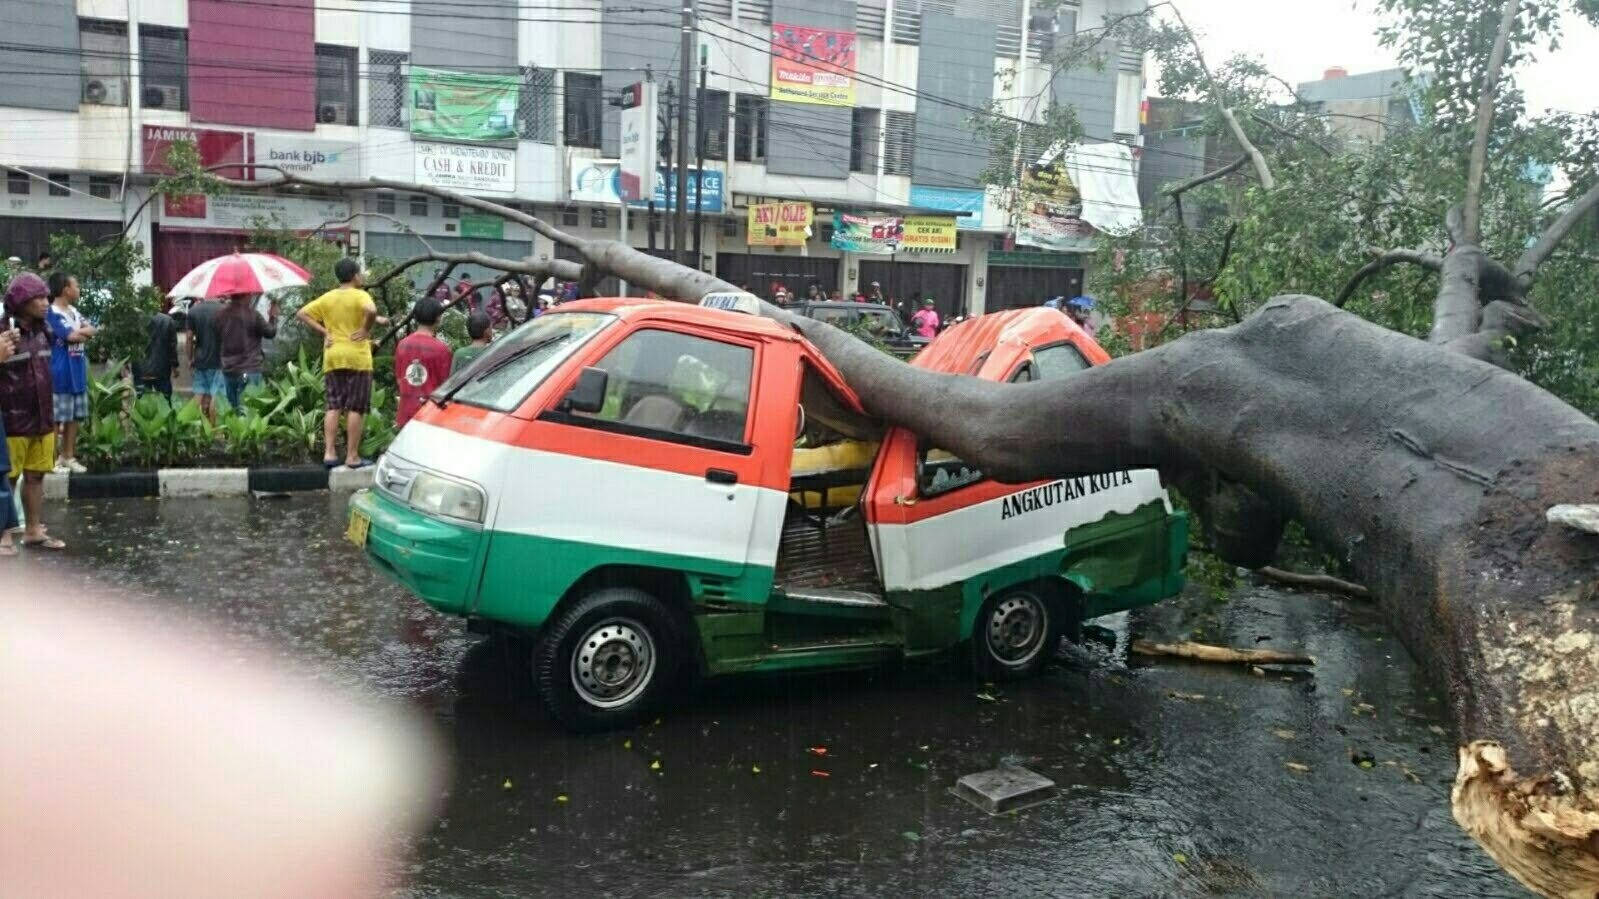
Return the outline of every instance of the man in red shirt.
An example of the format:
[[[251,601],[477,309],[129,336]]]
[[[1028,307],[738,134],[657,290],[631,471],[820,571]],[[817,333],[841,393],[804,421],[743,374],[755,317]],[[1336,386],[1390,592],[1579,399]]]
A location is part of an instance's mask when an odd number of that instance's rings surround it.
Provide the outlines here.
[[[432,297],[424,297],[417,302],[413,318],[417,329],[398,343],[395,354],[395,370],[399,393],[397,427],[403,427],[421,407],[426,397],[435,391],[451,373],[452,352],[448,345],[435,336],[436,327],[443,312],[442,304]]]

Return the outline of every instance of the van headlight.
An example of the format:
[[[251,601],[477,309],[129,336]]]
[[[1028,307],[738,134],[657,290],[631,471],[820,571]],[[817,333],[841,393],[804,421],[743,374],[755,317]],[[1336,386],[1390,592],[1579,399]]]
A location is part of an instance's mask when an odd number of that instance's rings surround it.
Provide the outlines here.
[[[422,471],[415,476],[409,490],[408,503],[423,512],[480,524],[484,519],[485,493],[477,486]]]

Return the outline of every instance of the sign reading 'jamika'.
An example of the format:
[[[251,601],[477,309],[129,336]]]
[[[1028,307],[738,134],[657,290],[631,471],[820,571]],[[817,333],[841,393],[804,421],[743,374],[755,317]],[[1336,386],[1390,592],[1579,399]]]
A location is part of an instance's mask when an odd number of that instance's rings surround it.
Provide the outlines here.
[[[516,151],[506,148],[452,144],[416,142],[415,147],[414,179],[420,184],[477,194],[514,194],[516,186],[515,165]]]

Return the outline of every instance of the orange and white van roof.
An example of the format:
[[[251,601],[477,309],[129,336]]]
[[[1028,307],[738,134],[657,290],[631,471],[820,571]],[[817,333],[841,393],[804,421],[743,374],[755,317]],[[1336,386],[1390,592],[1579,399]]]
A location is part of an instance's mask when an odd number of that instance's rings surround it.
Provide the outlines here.
[[[702,306],[675,300],[641,298],[594,298],[563,303],[553,311],[584,311],[608,313],[630,320],[648,319],[673,322],[729,330],[792,341],[799,341],[803,339],[799,334],[777,322],[767,318]]]
[[[1085,331],[1062,312],[1048,307],[1030,307],[992,313],[966,320],[946,330],[914,357],[911,364],[937,372],[975,375],[990,380],[1002,380],[1035,349],[1065,342],[1073,343],[1094,366],[1110,361],[1110,357]]]

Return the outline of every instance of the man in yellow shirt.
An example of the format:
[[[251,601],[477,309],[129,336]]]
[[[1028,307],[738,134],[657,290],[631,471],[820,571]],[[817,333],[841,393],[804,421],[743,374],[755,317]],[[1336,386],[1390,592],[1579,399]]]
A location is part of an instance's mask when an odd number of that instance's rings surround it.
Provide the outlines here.
[[[343,464],[353,469],[371,465],[371,460],[361,458],[360,447],[364,416],[369,412],[373,369],[370,330],[374,324],[384,323],[371,296],[363,289],[361,266],[357,259],[346,257],[338,261],[334,271],[341,285],[308,303],[297,312],[297,318],[324,337],[323,367],[326,397],[324,466],[330,470],[341,464],[336,449],[340,412],[346,414],[346,451]]]

